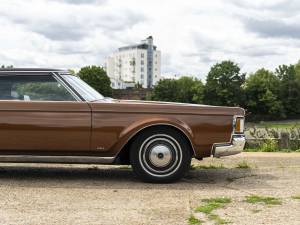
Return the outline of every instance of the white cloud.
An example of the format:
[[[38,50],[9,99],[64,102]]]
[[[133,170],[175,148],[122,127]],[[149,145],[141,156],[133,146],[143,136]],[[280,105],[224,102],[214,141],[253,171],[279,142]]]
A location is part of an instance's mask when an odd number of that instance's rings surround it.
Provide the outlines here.
[[[168,74],[192,74],[204,79],[207,72],[212,65],[219,61],[229,59],[236,61],[241,66],[243,71],[252,72],[260,67],[273,68],[282,63],[294,63],[300,58],[299,23],[299,14],[300,4],[296,1],[278,0],[244,1],[232,0],[228,1],[214,0],[207,1],[191,0],[186,1],[176,0],[128,0],[124,1],[116,0],[51,0],[1,0],[0,5],[0,64],[6,64],[21,67],[44,67],[77,68],[91,64],[104,64],[104,58],[120,46],[138,42],[151,34],[154,38],[155,43],[162,52],[162,72]]]

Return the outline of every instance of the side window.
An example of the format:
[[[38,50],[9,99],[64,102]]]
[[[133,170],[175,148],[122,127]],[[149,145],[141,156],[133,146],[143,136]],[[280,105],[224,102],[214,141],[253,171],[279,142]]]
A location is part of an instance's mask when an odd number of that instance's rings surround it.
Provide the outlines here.
[[[33,101],[76,101],[74,97],[65,89],[65,87],[58,83],[56,79],[50,75],[24,75],[16,76],[13,75],[9,76],[0,76],[0,100],[10,100]]]

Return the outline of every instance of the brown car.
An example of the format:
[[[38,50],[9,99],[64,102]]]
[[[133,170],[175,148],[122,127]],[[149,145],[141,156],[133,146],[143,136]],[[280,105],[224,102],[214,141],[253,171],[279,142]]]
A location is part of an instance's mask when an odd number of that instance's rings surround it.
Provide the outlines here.
[[[214,106],[142,101],[129,101],[110,99],[104,97],[77,77],[72,75],[65,71],[49,69],[1,69],[0,74],[0,162],[45,163],[73,163],[96,164],[131,164],[134,172],[137,176],[146,181],[159,182],[170,182],[181,178],[189,168],[192,157],[199,159],[212,156],[219,157],[235,154],[242,151],[245,143],[244,130],[244,110],[236,107],[218,107]]]

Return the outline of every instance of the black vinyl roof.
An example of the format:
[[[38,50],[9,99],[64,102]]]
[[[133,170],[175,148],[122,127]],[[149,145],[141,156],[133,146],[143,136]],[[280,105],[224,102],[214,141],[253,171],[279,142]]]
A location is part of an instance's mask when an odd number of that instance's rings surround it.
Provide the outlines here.
[[[57,69],[43,68],[0,68],[0,75],[1,73],[10,74],[29,74],[27,73],[37,74],[53,72],[66,72],[66,70]]]

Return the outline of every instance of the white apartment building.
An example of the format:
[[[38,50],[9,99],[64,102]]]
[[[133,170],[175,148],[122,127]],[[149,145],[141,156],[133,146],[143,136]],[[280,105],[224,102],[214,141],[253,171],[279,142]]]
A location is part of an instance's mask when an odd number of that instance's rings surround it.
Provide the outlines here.
[[[161,74],[161,52],[157,50],[157,47],[153,45],[153,40],[152,35],[139,44],[122,47],[116,52],[106,59],[105,65],[104,67],[107,73],[111,80],[112,88],[117,89],[125,89],[128,87],[133,87],[137,84],[139,84],[144,88],[150,88],[154,85],[160,80]]]

